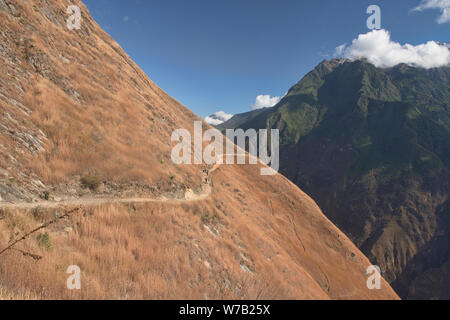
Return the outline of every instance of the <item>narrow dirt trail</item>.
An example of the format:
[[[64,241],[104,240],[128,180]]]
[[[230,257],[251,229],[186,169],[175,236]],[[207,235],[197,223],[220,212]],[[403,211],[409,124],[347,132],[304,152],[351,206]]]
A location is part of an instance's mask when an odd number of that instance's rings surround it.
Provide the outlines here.
[[[113,198],[85,198],[65,200],[57,202],[41,201],[30,203],[0,204],[0,208],[14,209],[15,208],[22,209],[45,208],[43,209],[57,208],[65,206],[90,206],[99,204],[118,203],[137,203],[160,202],[171,202],[190,201],[194,201],[194,199],[171,199],[163,197],[157,198],[119,198],[121,199]],[[208,195],[200,194],[197,200],[202,200],[208,197]]]
[[[185,192],[184,199],[178,199],[168,198],[163,196],[155,198],[94,198],[70,199],[57,202],[41,201],[30,203],[25,202],[17,203],[0,203],[0,209],[27,209],[42,208],[46,209],[53,208],[70,207],[74,208],[67,212],[63,215],[44,224],[27,233],[21,237],[13,241],[7,247],[0,251],[0,256],[9,250],[18,250],[23,254],[31,257],[36,260],[42,259],[43,257],[13,248],[17,244],[25,240],[31,235],[40,230],[50,225],[55,223],[63,218],[70,216],[71,214],[79,211],[81,207],[92,206],[103,204],[126,203],[169,203],[202,201],[210,197],[212,192],[212,185],[211,174],[219,168],[223,163],[218,161],[208,170],[204,170],[203,173],[204,182],[202,184],[201,192],[196,193],[191,189],[187,189]]]
[[[208,182],[202,185],[202,190],[200,193],[196,193],[189,189],[186,191],[184,199],[178,199],[168,198],[163,196],[155,198],[140,198],[136,197],[128,198],[118,198],[106,197],[102,198],[98,197],[73,199],[69,199],[56,202],[46,201],[10,203],[0,203],[0,208],[11,209],[34,209],[36,208],[51,209],[68,206],[90,206],[102,204],[127,203],[169,203],[202,201],[210,197],[212,190],[212,182],[208,178]],[[208,176],[218,169],[223,164],[217,163],[208,171]]]

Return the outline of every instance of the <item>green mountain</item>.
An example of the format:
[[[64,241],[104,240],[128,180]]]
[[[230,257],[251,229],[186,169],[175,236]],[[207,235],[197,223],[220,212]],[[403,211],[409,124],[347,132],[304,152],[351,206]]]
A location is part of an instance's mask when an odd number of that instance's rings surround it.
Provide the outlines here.
[[[327,216],[357,244],[373,263],[380,266],[385,277],[403,298],[450,298],[450,232],[449,228],[450,186],[450,67],[427,69],[415,68],[403,64],[387,69],[381,69],[363,60],[351,61],[341,59],[323,62],[293,87],[276,107],[236,116],[218,128],[278,128],[280,132],[280,171],[316,200]]]

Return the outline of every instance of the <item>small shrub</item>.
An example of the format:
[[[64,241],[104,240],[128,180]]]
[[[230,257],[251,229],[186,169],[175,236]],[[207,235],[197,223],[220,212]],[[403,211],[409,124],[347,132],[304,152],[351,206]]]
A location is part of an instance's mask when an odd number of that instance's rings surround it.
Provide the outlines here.
[[[205,214],[201,216],[201,220],[203,224],[205,224],[209,223],[210,219],[209,215],[207,214]]]
[[[45,212],[41,207],[37,207],[37,208],[32,209],[31,213],[36,220],[41,221],[45,218]]]
[[[48,250],[51,249],[52,245],[51,244],[50,236],[47,232],[43,234],[42,233],[38,235],[37,239],[39,244],[40,245],[46,249]]]
[[[47,191],[45,191],[44,194],[44,199],[48,201],[50,197],[50,193]]]
[[[99,187],[102,181],[101,177],[97,175],[91,174],[84,176],[81,179],[81,183],[83,186],[83,187],[91,189],[93,191],[97,190]]]
[[[212,215],[206,214],[204,214],[201,216],[201,220],[203,224],[215,224],[218,220],[218,216],[216,214]]]
[[[6,209],[4,209],[0,208],[0,220],[2,220],[6,218],[7,212],[6,214]]]
[[[172,174],[170,177],[170,180],[174,180],[175,179],[175,175]]]

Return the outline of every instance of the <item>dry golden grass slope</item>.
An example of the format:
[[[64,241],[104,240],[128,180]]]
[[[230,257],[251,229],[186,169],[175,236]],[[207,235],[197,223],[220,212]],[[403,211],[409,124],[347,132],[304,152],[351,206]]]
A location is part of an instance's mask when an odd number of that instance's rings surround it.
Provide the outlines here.
[[[81,209],[69,217],[35,233],[0,256],[0,298],[75,299],[162,299],[166,298],[205,299],[220,298],[327,299],[397,299],[397,295],[383,279],[381,290],[370,290],[366,287],[368,259],[323,214],[312,200],[281,175],[266,177],[260,176],[258,166],[222,165],[212,173],[211,193],[192,201],[182,200],[187,188],[201,194],[204,166],[175,166],[170,160],[172,130],[179,128],[191,128],[198,117],[158,88],[105,32],[92,20],[86,7],[79,0],[0,0],[0,250],[22,235],[76,207]],[[74,3],[82,9],[81,30],[70,31],[66,26],[66,8]],[[66,289],[68,265],[79,265],[82,273],[82,289],[73,291]],[[92,200],[127,198],[157,199],[151,202],[128,201],[123,203]],[[50,208],[22,204],[48,200],[50,204],[63,201]],[[164,197],[175,200],[158,201]]]

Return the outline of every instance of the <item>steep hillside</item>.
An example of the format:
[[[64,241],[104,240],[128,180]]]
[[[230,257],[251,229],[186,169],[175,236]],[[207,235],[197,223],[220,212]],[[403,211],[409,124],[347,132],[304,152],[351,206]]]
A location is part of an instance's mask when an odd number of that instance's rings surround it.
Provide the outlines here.
[[[58,0],[0,0],[0,257],[0,298],[81,299],[91,298],[126,299],[288,298],[299,299],[397,299],[397,295],[383,279],[381,290],[368,290],[366,270],[370,263],[351,241],[330,222],[311,199],[281,175],[261,177],[258,166],[222,165],[211,167],[200,165],[175,166],[170,160],[172,131],[177,128],[191,129],[198,118],[156,86],[130,59],[119,46],[92,20],[87,9],[80,1]],[[68,30],[66,8],[74,3],[82,9],[81,30]],[[72,264],[81,268],[81,290],[68,290],[66,270]]]
[[[386,278],[404,298],[444,298],[449,296],[449,244],[443,239],[448,239],[448,199],[450,192],[450,66],[429,70],[400,65],[390,69],[380,69],[364,61],[331,60],[323,62],[292,88],[281,102],[273,108],[239,118],[239,126],[243,128],[279,128],[282,147],[280,153],[281,172],[316,200],[327,216],[345,232],[372,261],[381,266]],[[236,127],[231,118],[221,128]]]

